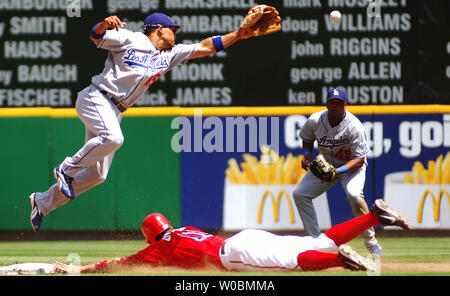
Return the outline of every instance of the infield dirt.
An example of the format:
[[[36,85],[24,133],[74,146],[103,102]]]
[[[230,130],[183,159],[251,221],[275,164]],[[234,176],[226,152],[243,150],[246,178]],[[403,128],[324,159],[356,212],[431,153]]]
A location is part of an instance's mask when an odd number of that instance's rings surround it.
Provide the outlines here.
[[[226,275],[231,272],[222,271],[214,268],[197,270],[189,270],[173,267],[160,267],[156,268],[144,267],[134,267],[130,268],[112,271],[112,273],[121,274],[143,274],[166,275],[175,274],[180,275],[187,274],[194,275],[197,273],[200,275],[207,273],[211,275]],[[443,273],[447,272],[450,273],[450,263],[394,263],[382,263],[381,268],[381,272],[406,272],[421,273],[436,272]],[[343,268],[331,268],[326,270],[322,270],[322,272],[326,271],[331,273],[342,272],[347,272],[351,273],[353,271],[348,271]],[[280,273],[281,276],[284,273]]]

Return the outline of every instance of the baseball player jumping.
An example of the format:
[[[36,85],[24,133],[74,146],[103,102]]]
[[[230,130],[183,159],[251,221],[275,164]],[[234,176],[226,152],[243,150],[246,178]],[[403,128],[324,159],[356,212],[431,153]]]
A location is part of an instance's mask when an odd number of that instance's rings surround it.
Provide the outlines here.
[[[318,142],[318,149],[328,163],[332,164],[336,169],[331,180],[321,180],[309,171],[305,175],[293,192],[293,196],[300,216],[307,234],[316,237],[320,235],[320,231],[315,209],[312,200],[317,197],[340,181],[350,204],[355,217],[366,214],[369,210],[365,200],[363,191],[367,164],[366,156],[369,151],[364,127],[358,118],[346,110],[347,104],[347,97],[344,90],[336,88],[328,90],[327,99],[327,110],[314,113],[309,117],[300,131],[300,135],[302,139],[304,156],[302,160],[302,167],[307,170],[310,164],[314,141]],[[363,235],[366,247],[373,256],[382,256],[383,252],[375,237],[375,232],[373,228],[369,228]]]
[[[146,217],[142,224],[142,231],[149,246],[133,255],[120,258],[109,259],[88,265],[80,266],[75,266],[58,263],[54,264],[58,272],[78,273],[90,273],[117,272],[133,266],[146,266],[151,267],[166,266],[179,267],[187,269],[199,269],[212,268],[228,271],[251,271],[255,272],[274,271],[308,271],[321,270],[334,267],[343,267],[351,270],[370,271],[376,271],[374,262],[363,257],[346,244],[366,229],[379,224],[386,225],[393,225],[406,229],[410,229],[410,225],[407,219],[400,213],[392,209],[380,198],[374,203],[370,212],[346,222],[334,226],[316,238],[308,236],[275,235],[267,231],[251,229],[244,230],[228,238],[210,234],[193,227],[184,227],[174,230],[168,221],[162,214],[154,213]]]
[[[35,233],[40,230],[43,217],[52,211],[84,192],[105,181],[116,150],[120,148],[124,140],[120,125],[123,112],[135,104],[154,83],[160,77],[176,66],[185,63],[189,60],[214,54],[242,39],[264,35],[261,29],[267,29],[268,24],[276,24],[275,28],[267,33],[275,32],[281,28],[278,12],[272,7],[270,17],[260,29],[256,24],[250,28],[240,28],[226,35],[209,37],[196,44],[175,44],[176,33],[182,27],[174,23],[166,14],[154,13],[145,18],[143,33],[130,31],[123,28],[127,25],[116,16],[109,16],[92,28],[90,38],[98,48],[108,50],[108,55],[103,72],[93,77],[90,85],[78,93],[75,107],[79,117],[84,124],[86,130],[84,146],[73,155],[65,158],[53,171],[57,182],[45,192],[34,192],[30,196],[32,210],[30,220]],[[245,17],[246,20],[255,18]]]

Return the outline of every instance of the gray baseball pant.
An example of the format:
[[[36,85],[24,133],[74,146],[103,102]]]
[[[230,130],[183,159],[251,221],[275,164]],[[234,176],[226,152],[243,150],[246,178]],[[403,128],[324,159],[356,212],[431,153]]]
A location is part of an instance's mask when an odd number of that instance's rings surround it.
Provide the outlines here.
[[[318,223],[317,215],[312,200],[331,188],[339,181],[340,181],[352,209],[352,211],[355,217],[360,216],[369,212],[367,204],[364,198],[363,190],[365,179],[366,165],[363,165],[362,167],[354,172],[341,175],[331,182],[323,181],[314,176],[309,170],[304,176],[298,186],[294,189],[293,196],[296,205],[305,230],[308,235],[315,237],[319,236],[321,233]],[[373,237],[375,234],[374,228],[370,228],[363,233],[362,236],[367,239]],[[334,197],[328,196],[329,199]]]
[[[85,134],[85,144],[76,154],[71,157],[66,157],[61,166],[62,170],[68,175],[74,178],[73,185],[75,196],[81,195],[80,194],[105,181],[113,159],[114,153],[122,144],[124,140],[120,125],[122,114],[97,88],[91,85],[78,93],[76,104],[76,110],[80,119],[84,124],[86,129]],[[43,193],[37,192],[35,196],[35,200],[41,212],[45,215],[69,201],[60,191],[56,183]]]

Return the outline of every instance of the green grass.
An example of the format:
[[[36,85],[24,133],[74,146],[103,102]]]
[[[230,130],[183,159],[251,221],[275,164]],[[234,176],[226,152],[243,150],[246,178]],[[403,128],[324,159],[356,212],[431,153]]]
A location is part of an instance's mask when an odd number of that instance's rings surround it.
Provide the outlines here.
[[[437,262],[446,263],[450,263],[450,237],[421,237],[419,238],[415,237],[393,238],[392,237],[386,238],[378,238],[378,240],[383,247],[384,253],[383,261],[389,262],[420,263],[432,263]],[[358,239],[353,241],[349,244],[362,255],[367,255],[368,251],[364,248],[363,240]]]
[[[29,241],[17,242],[0,242],[0,266],[21,263],[33,262],[52,263],[56,261],[67,263],[73,262],[69,255],[74,252],[80,256],[81,264],[88,264],[115,257],[122,257],[133,254],[142,249],[146,246],[145,242],[131,240],[127,241],[39,241],[33,242]],[[436,237],[404,238],[382,237],[378,239],[384,250],[385,254],[382,259],[381,264],[386,263],[450,263],[450,237]],[[332,276],[342,275],[347,276],[365,276],[366,272],[337,272],[322,271],[318,272],[265,273],[242,273],[230,272],[225,275],[235,276],[246,275],[271,276],[275,275],[292,276],[319,276],[323,275]],[[450,275],[450,271],[423,272],[419,271],[403,272],[384,272],[381,268],[381,275]],[[367,256],[368,252],[365,248],[362,239],[358,238],[349,244],[362,255]],[[160,275],[173,275],[178,276],[193,275],[197,276],[220,275],[219,273],[185,272],[187,273],[159,274]]]
[[[146,247],[145,242],[141,241],[127,240],[129,241],[38,241],[34,242],[30,241],[22,242],[0,242],[0,266],[8,265],[18,263],[32,262],[53,263],[57,261],[65,263],[69,261],[67,258],[71,253],[75,253],[79,255],[81,260],[81,264],[87,264],[97,262],[106,259],[117,257],[121,257],[133,254]]]

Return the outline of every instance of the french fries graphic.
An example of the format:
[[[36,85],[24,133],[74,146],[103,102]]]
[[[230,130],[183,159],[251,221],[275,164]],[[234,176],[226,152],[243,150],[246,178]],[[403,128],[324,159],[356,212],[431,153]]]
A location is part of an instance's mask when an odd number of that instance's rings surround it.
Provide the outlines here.
[[[442,154],[438,156],[436,160],[429,160],[427,169],[420,161],[414,162],[411,173],[405,174],[405,184],[450,184],[450,150],[444,158]]]
[[[232,184],[261,184],[270,185],[293,184],[298,184],[307,171],[301,167],[302,155],[295,156],[290,153],[286,156],[280,156],[274,151],[265,145],[261,149],[261,155],[260,159],[250,154],[244,153],[242,156],[245,161],[238,163],[235,158],[228,159],[228,167],[225,172],[226,175]]]

